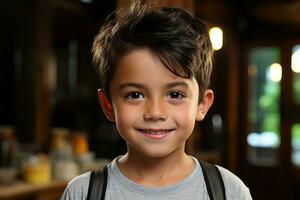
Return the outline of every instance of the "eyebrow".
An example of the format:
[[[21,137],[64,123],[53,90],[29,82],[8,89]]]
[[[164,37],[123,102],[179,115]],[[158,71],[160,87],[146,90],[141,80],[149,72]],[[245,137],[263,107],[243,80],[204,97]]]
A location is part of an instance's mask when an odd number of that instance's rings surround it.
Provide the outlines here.
[[[188,84],[186,82],[180,81],[175,81],[177,82],[173,82],[166,84],[166,88],[171,88],[180,86],[183,87],[188,88]]]
[[[141,89],[143,89],[146,87],[143,84],[131,82],[126,82],[119,85],[118,89],[122,89],[130,87]],[[169,89],[170,88],[181,86],[182,87],[188,88],[188,84],[185,82],[181,81],[177,81],[175,82],[167,83],[165,86],[165,88]]]
[[[143,89],[144,87],[142,84],[130,82],[124,82],[126,83],[122,83],[122,84],[118,86],[118,89],[122,89],[130,87],[136,88]]]

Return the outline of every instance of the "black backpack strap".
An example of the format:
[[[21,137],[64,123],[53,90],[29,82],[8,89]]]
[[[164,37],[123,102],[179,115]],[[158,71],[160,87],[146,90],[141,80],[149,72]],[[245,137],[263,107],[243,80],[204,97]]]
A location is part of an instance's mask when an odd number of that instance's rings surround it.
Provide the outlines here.
[[[206,185],[207,190],[210,198],[210,200],[226,200],[225,189],[223,180],[219,170],[215,165],[208,163],[204,161],[199,160],[202,170]]]
[[[87,200],[104,200],[105,198],[106,189],[107,185],[107,166],[105,166],[102,170],[92,171],[90,177],[89,185],[88,189]]]

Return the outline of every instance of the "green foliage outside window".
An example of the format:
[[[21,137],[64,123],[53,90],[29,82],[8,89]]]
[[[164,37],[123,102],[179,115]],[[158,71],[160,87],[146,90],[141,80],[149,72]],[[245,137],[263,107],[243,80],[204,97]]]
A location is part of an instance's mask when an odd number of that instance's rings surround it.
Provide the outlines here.
[[[297,104],[300,104],[300,74],[299,72],[297,73],[292,74],[295,76],[293,78],[294,82],[293,80],[294,95],[294,99]],[[300,45],[295,45],[292,51],[293,54],[300,51]]]
[[[293,125],[291,131],[292,135],[292,161],[294,165],[300,167],[300,123],[297,123]]]
[[[300,141],[300,124],[294,124],[292,127],[292,139],[295,140],[296,140]]]
[[[279,63],[280,57],[280,53],[279,48],[254,48],[250,53],[250,58],[251,68],[255,67],[253,76],[250,85],[250,109],[249,118],[251,126],[251,132],[263,133],[264,132],[271,132],[275,134],[279,139],[280,119],[279,101],[280,95],[280,82],[275,82],[271,81],[268,77],[268,71],[271,64],[275,63]]]
[[[279,108],[279,104],[280,84],[277,82],[268,81],[266,82],[265,83],[265,93],[260,97],[259,101],[259,105],[261,112],[264,117],[261,122],[261,131],[264,132],[272,132],[278,134],[279,132],[280,115]]]
[[[294,77],[294,94],[295,102],[298,104],[300,104],[300,73],[298,73],[294,75],[295,79]]]

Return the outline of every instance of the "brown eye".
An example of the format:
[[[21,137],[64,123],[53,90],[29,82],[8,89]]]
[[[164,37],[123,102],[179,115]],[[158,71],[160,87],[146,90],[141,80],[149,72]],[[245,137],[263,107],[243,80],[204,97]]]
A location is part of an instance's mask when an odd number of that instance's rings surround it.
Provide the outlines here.
[[[130,93],[126,95],[126,97],[127,99],[136,100],[144,98],[143,94],[139,92],[130,92]]]
[[[170,92],[168,96],[172,99],[181,99],[185,97],[182,93],[178,92],[171,92],[171,94]]]

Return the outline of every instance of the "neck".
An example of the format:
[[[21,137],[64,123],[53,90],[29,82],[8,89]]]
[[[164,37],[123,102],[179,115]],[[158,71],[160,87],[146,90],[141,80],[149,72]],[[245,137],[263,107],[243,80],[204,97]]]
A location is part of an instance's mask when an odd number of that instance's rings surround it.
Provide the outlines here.
[[[182,180],[192,173],[195,166],[193,159],[184,152],[184,148],[171,153],[169,155],[161,157],[150,157],[129,148],[128,149],[128,153],[121,158],[120,158],[118,163],[121,172],[130,179],[138,184],[149,186],[161,186],[173,184]]]

